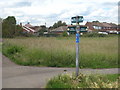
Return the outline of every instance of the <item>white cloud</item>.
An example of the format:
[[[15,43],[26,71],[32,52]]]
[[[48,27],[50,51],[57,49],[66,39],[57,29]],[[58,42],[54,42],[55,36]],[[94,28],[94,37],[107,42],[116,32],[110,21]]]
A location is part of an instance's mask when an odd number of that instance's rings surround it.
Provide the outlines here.
[[[2,13],[0,16],[0,17],[5,18],[8,16],[12,15],[15,16],[18,22],[25,22],[23,23],[30,21],[32,24],[37,25],[43,24],[46,22],[48,26],[52,25],[55,22],[59,20],[65,21],[66,22],[70,24],[70,18],[73,16],[79,15],[83,15],[84,16],[84,20],[87,21],[97,20],[102,21],[113,22],[117,23],[118,10],[116,9],[118,8],[117,6],[118,0],[3,0],[1,1],[0,2],[0,13]]]

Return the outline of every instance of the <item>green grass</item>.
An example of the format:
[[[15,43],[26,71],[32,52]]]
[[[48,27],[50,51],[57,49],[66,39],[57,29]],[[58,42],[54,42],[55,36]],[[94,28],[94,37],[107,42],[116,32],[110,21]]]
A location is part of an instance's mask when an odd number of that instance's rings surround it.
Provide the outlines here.
[[[119,84],[118,85],[118,80],[120,80],[120,75],[116,74],[100,75],[85,75],[81,74],[77,77],[74,76],[76,75],[72,75],[64,74],[63,75],[59,75],[49,80],[46,86],[46,88],[117,88],[119,87],[120,89],[120,86],[118,86]]]
[[[36,37],[22,38],[18,37],[20,38],[6,39],[4,39],[3,46],[3,54],[10,58],[12,60],[16,63],[22,65],[42,66],[57,67],[75,67],[75,37],[48,37],[50,38],[44,37]],[[80,42],[80,56],[79,61],[81,69],[82,68],[114,68],[118,67],[118,37],[116,36],[112,37],[89,37],[91,38],[85,37],[81,37]]]

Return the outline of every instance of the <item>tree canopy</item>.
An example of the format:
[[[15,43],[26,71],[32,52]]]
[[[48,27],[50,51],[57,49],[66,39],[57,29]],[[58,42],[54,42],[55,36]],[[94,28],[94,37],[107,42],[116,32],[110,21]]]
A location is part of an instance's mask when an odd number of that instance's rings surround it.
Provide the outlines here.
[[[95,21],[91,21],[94,23],[98,23],[100,21],[97,20]]]
[[[61,26],[65,26],[68,25],[64,22],[60,21],[56,22],[58,23],[54,23],[52,27],[53,29]]]
[[[10,38],[15,36],[18,35],[20,35],[18,34],[22,32],[22,27],[18,25],[16,25],[16,18],[13,16],[9,16],[5,19],[3,19],[2,28],[2,37],[10,37]]]

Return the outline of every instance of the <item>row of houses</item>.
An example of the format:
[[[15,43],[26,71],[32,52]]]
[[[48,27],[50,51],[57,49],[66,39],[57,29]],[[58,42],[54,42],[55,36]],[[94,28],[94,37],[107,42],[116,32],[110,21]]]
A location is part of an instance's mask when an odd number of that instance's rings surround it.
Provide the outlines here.
[[[119,34],[120,32],[120,27],[117,25],[113,23],[101,22],[88,22],[84,25],[80,25],[80,27],[81,33],[92,32],[100,32],[98,33],[102,32],[105,33],[103,32],[110,33]],[[50,31],[58,34],[59,32],[59,34],[63,32],[64,31],[66,31],[70,34],[75,34],[76,32],[76,25],[69,25],[65,26],[62,26],[52,30]]]
[[[89,32],[90,31],[96,31],[101,32],[114,33],[119,33],[120,32],[120,28],[118,27],[119,26],[113,23],[101,22],[103,23],[99,22],[88,22],[84,25],[87,26]]]
[[[99,32],[114,33],[119,34],[120,33],[120,29],[119,26],[113,23],[101,22],[88,22],[84,25],[80,25],[80,29],[82,33],[91,32]],[[50,30],[47,28],[46,27],[47,31],[47,32],[44,33],[46,34],[48,33],[61,34],[65,31],[69,34],[67,35],[71,34],[75,34],[76,32],[76,25],[69,25],[65,26],[61,26],[57,28]],[[24,32],[36,34],[38,31],[47,26],[44,25],[38,26],[33,26],[29,23],[28,23],[24,25],[23,26],[21,22],[20,24],[22,27]]]

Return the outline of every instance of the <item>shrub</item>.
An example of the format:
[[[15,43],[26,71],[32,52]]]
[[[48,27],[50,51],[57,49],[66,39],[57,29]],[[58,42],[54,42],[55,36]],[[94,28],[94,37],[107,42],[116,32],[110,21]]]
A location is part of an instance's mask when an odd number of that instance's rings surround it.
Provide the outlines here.
[[[68,36],[67,31],[64,31],[62,34],[63,37],[67,37]]]
[[[3,44],[2,49],[3,54],[9,57],[10,58],[12,58],[23,51],[24,50],[23,47],[17,46],[18,45],[13,45],[6,43],[8,44]]]
[[[7,51],[7,52],[9,55],[21,52],[22,50],[22,48],[17,46],[12,46],[8,48]]]

